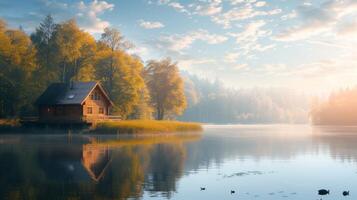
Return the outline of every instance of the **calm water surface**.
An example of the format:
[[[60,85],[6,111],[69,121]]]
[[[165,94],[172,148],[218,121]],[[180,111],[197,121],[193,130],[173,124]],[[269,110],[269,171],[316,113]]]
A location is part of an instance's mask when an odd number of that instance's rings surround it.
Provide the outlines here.
[[[357,127],[312,127],[305,125],[254,125],[240,126],[206,126],[202,135],[192,134],[187,135],[173,134],[162,136],[87,136],[75,135],[71,137],[60,135],[0,135],[0,199],[168,199],[191,200],[206,199],[210,200],[227,199],[252,199],[273,200],[284,199],[303,200],[318,200],[317,190],[321,188],[330,189],[330,195],[322,199],[357,199]],[[342,190],[351,190],[351,197],[342,197]],[[231,195],[230,190],[236,190],[235,194]],[[200,191],[200,187],[205,187],[206,191]]]

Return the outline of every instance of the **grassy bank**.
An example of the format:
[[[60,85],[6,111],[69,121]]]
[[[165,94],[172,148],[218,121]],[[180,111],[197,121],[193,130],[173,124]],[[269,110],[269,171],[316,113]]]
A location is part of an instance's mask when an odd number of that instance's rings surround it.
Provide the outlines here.
[[[202,126],[198,123],[187,122],[171,121],[167,121],[145,120],[126,120],[128,121],[108,122],[104,122],[96,124],[96,126],[89,131],[93,133],[116,134],[127,133],[129,134],[142,133],[160,133],[177,132],[202,131]]]
[[[0,119],[0,131],[5,131],[12,130],[16,129],[16,130],[20,128],[21,126],[19,122],[19,120],[15,119]]]

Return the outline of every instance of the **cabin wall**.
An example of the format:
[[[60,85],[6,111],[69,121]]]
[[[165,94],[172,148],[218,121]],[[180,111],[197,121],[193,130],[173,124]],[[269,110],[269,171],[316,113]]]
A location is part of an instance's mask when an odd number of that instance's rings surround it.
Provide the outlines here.
[[[100,118],[109,115],[109,103],[105,96],[99,88],[95,88],[89,96],[88,96],[83,105],[83,116],[89,118]],[[100,111],[102,108],[102,113],[100,113]]]
[[[67,123],[76,122],[81,122],[82,118],[82,113],[83,113],[81,105],[52,105],[48,106],[40,106],[39,109],[39,116],[41,121],[46,122],[60,123],[64,123],[69,122]]]

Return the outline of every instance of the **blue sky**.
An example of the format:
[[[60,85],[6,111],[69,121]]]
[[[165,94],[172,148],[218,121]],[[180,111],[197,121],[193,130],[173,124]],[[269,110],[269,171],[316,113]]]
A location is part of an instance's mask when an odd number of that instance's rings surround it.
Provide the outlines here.
[[[357,10],[357,0],[198,0],[194,1],[184,0],[123,0],[111,1],[91,0],[81,1],[59,0],[1,0],[0,5],[0,17],[6,20],[11,27],[17,27],[22,26],[26,32],[32,32],[46,14],[52,14],[57,22],[75,18],[82,29],[91,33],[98,39],[104,27],[111,26],[119,29],[125,37],[137,46],[131,52],[141,56],[144,60],[161,58],[169,56],[178,61],[181,69],[211,79],[220,79],[228,86],[239,88],[264,87],[286,87],[311,92],[319,92],[357,84]]]

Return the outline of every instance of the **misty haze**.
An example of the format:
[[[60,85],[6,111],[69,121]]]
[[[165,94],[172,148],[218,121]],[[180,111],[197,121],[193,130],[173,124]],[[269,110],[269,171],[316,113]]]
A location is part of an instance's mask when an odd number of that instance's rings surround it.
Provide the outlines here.
[[[355,199],[357,189],[357,2],[352,0],[137,0],[0,0],[0,200],[40,199],[171,199],[186,200],[247,199],[275,200],[282,199],[296,200],[309,199]]]

